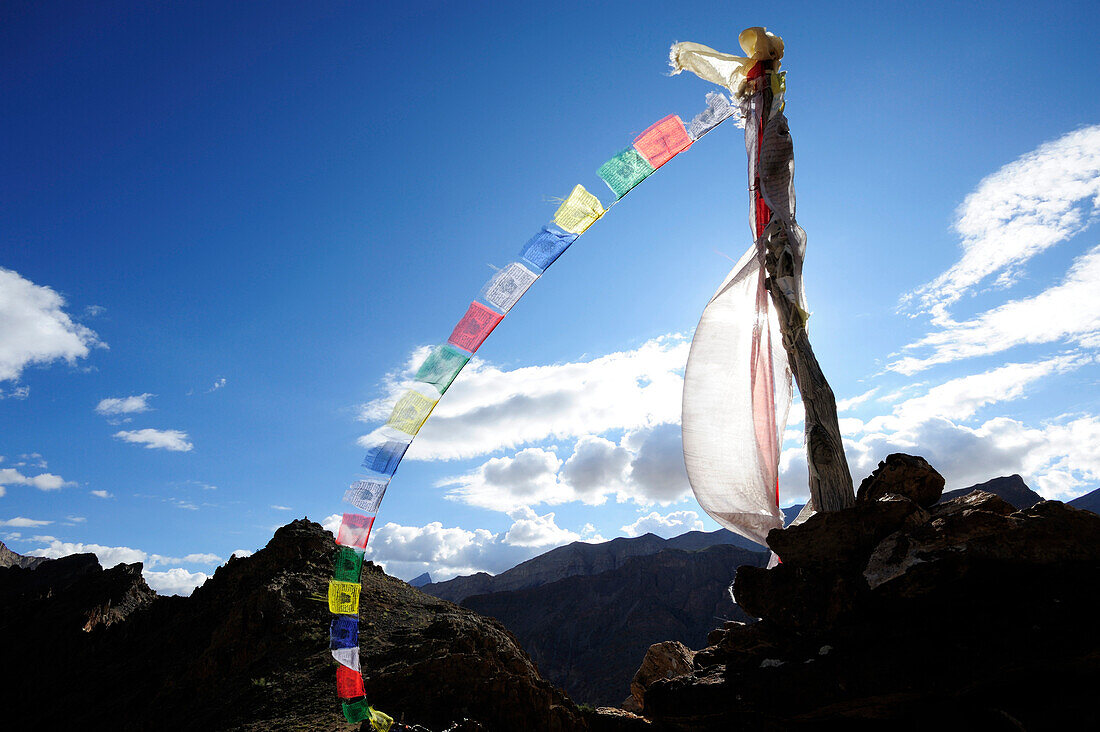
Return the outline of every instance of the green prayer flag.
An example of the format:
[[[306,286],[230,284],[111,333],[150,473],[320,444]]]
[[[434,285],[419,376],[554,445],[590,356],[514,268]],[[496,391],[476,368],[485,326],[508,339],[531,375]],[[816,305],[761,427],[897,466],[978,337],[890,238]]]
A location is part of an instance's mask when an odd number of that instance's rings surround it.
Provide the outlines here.
[[[602,165],[598,170],[598,175],[603,179],[616,195],[617,199],[621,198],[640,182],[654,172],[654,168],[635,148],[631,147],[625,149]]]
[[[333,577],[336,581],[358,583],[360,579],[363,561],[363,552],[351,547],[338,546],[335,555],[333,565]]]
[[[429,355],[421,365],[415,377],[417,381],[434,385],[441,394],[445,393],[459,373],[469,360],[470,356],[449,345],[445,344],[436,347]]]

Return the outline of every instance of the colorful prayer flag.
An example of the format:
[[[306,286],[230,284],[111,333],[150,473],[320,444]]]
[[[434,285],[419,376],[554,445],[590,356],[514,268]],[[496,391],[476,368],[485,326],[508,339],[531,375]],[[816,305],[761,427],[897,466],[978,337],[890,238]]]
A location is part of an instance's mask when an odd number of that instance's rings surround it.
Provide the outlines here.
[[[358,620],[357,616],[338,615],[330,622],[330,650],[349,648],[358,648]]]
[[[491,305],[500,312],[507,313],[534,282],[540,276],[517,262],[512,262],[494,274],[482,290],[480,299]]]
[[[338,545],[334,559],[333,578],[340,581],[353,582],[359,582],[363,563],[363,550],[345,546]]]
[[[669,115],[651,126],[634,140],[634,147],[655,169],[660,167],[677,154],[689,148],[693,142],[678,115]]]
[[[355,699],[361,697],[365,697],[365,690],[361,672],[350,668],[342,664],[337,666],[336,679],[338,696],[343,699]]]
[[[585,231],[606,212],[598,198],[587,191],[583,186],[578,184],[557,210],[553,220],[554,224],[565,231],[581,234]]]
[[[374,517],[350,513],[344,513],[337,537],[337,543],[342,546],[365,549],[373,522]]]
[[[345,582],[331,580],[329,584],[328,597],[329,611],[335,614],[358,615],[359,597],[361,585],[357,583]]]
[[[438,402],[438,398],[426,396],[415,389],[409,389],[397,402],[388,420],[387,425],[410,435],[416,435]],[[396,470],[396,462],[392,467]],[[400,461],[400,455],[396,460]],[[405,454],[403,449],[401,455]]]
[[[373,479],[355,481],[344,494],[344,501],[368,513],[373,514],[377,512],[388,485],[388,480]]]
[[[638,151],[631,147],[623,150],[614,157],[603,164],[597,171],[599,175],[616,195],[616,199],[621,199],[629,191],[653,172],[655,168],[641,156]]]
[[[472,302],[465,315],[454,328],[448,342],[470,353],[474,353],[503,318],[503,315],[477,302]]]
[[[544,271],[578,238],[578,234],[559,232],[544,226],[539,232],[526,243],[520,254],[521,258],[537,269]]]
[[[434,385],[441,395],[446,392],[457,376],[471,358],[452,346],[444,344],[435,347],[418,369],[415,377],[416,381]]]

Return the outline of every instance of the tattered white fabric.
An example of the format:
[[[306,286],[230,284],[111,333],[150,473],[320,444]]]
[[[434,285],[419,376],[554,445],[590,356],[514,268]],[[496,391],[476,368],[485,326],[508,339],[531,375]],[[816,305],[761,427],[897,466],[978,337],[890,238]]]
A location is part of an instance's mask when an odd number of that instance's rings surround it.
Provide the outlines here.
[[[706,94],[707,107],[692,120],[688,127],[688,134],[692,139],[697,140],[726,119],[738,112],[737,107],[733,106],[725,95],[719,92],[710,92]]]
[[[335,660],[341,664],[357,672],[361,672],[359,648],[358,646],[348,648],[332,649],[331,653]]]
[[[791,399],[791,375],[774,310],[769,303],[759,256],[755,245],[742,257],[705,308],[693,340],[685,372],[682,419],[684,457],[691,486],[702,508],[722,526],[763,545],[769,530],[784,526],[777,499],[779,445]]]
[[[675,43],[670,50],[670,64],[673,76],[686,69],[705,80],[728,88],[737,97],[741,96],[741,87],[747,73],[758,60],[775,60],[774,68],[778,70],[783,53],[783,40],[760,26],[743,30],[738,41],[746,55],[745,57],[722,53],[702,44],[687,42]]]

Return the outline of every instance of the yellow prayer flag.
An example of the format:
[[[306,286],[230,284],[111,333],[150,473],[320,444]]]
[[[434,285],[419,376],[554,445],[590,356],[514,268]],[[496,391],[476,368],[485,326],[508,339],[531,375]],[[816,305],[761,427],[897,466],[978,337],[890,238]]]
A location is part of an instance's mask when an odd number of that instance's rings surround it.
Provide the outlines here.
[[[359,600],[361,585],[357,583],[330,580],[328,595],[329,611],[335,614],[358,615]]]
[[[597,197],[588,192],[583,186],[578,184],[555,213],[553,221],[555,225],[567,232],[581,234],[605,213],[605,210]]]
[[[430,398],[415,390],[410,389],[401,398],[395,406],[387,422],[388,425],[409,435],[416,435],[434,408],[438,400]]]

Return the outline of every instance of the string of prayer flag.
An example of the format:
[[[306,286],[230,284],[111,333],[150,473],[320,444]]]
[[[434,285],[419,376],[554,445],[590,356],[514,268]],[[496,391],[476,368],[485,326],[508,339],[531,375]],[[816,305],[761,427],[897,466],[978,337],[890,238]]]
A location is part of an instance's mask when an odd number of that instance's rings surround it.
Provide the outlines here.
[[[337,664],[337,689],[345,719],[350,723],[370,722],[373,732],[388,732],[394,720],[368,704],[360,666],[358,616],[363,558],[373,522],[388,486],[411,443],[440,400],[480,346],[538,278],[567,250],[572,243],[607,212],[600,199],[577,184],[547,223],[521,249],[517,258],[492,275],[445,342],[434,347],[417,369],[413,382],[395,403],[385,425],[372,432],[364,441],[367,452],[362,465],[371,474],[350,484],[343,500],[365,513],[343,513],[328,591],[329,609],[333,616],[329,629],[330,651]],[[612,207],[630,191],[676,155],[691,147],[694,141],[737,112],[723,94],[707,94],[707,108],[693,119],[689,131],[678,116],[670,115],[652,125],[626,147],[596,171],[616,196]]]

